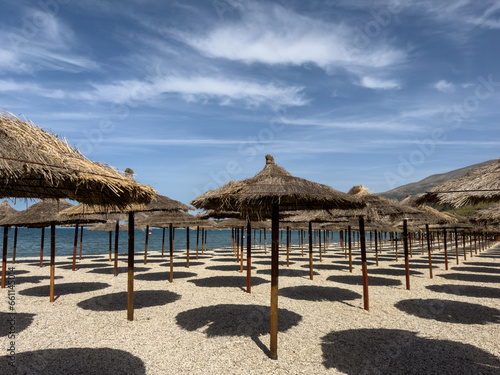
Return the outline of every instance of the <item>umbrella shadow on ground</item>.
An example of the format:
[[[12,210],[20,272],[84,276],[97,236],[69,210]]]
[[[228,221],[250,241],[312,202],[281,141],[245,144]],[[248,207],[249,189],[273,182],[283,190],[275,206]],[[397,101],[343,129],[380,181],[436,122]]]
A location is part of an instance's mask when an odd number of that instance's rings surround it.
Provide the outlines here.
[[[238,264],[232,264],[230,265],[210,266],[206,267],[205,269],[209,270],[220,271],[240,271],[240,265]],[[252,267],[250,268],[255,269],[257,268],[252,266]]]
[[[176,317],[177,325],[188,331],[196,331],[204,328],[203,332],[209,337],[226,336],[244,336],[251,337],[254,342],[269,356],[269,349],[260,341],[259,336],[269,334],[270,320],[270,307],[266,306],[258,305],[218,304],[220,305],[207,306],[181,312]],[[280,308],[278,311],[278,331],[282,332],[286,331],[299,324],[303,317],[295,312]]]
[[[170,281],[170,272],[168,271],[161,272],[147,273],[133,276],[137,280],[154,281]],[[174,268],[173,277],[175,279],[188,278],[197,276],[197,273],[180,271],[176,271]]]
[[[246,291],[247,282],[246,275],[239,276],[217,276],[199,279],[193,280],[187,280],[199,287],[234,287],[239,288]],[[252,277],[252,286],[255,286],[271,282],[259,277]]]
[[[280,278],[281,277],[299,277],[308,278],[310,277],[310,273],[308,270],[296,269],[285,267],[280,267],[278,273]],[[271,269],[262,269],[255,272],[258,274],[267,275],[271,276]],[[319,275],[319,273],[315,271],[313,271],[313,275]]]
[[[9,275],[13,275],[17,278],[18,275],[22,275],[30,273],[32,271],[24,270],[14,270],[13,272],[9,271],[9,268],[13,266],[13,265],[8,264],[7,267],[6,277],[8,278]]]
[[[496,268],[489,267],[471,266],[464,266],[460,267],[453,267],[452,270],[455,271],[461,272],[465,271],[466,272],[487,273],[498,274],[500,275],[500,267]]]
[[[343,373],[350,374],[421,374],[438,373],[443,375],[460,373],[465,374],[500,374],[500,360],[492,354],[471,345],[447,340],[437,340],[418,337],[416,333],[403,330],[377,329],[353,329],[349,330],[332,332],[321,338],[321,346],[323,354],[323,365],[328,369],[335,369]]]
[[[9,366],[9,356],[0,357],[0,368],[2,368],[2,374],[49,374],[54,375],[77,374],[146,374],[144,362],[139,358],[125,351],[107,348],[70,348],[66,349],[49,349],[17,353],[15,357],[15,366]]]
[[[399,269],[379,268],[371,268],[369,271],[370,274],[384,275],[393,276],[406,276],[405,269]],[[410,268],[410,275],[422,275],[423,273],[419,271],[411,270],[411,265]]]
[[[173,263],[173,267],[175,268],[180,267],[185,267],[186,265],[186,261],[174,261]],[[193,266],[205,265],[204,264],[204,262],[195,261],[191,261],[190,259],[190,267]],[[160,266],[165,267],[170,267],[170,264],[168,260],[167,261],[165,264],[161,264]]]
[[[450,273],[446,274],[440,274],[436,276],[450,280],[454,280],[470,282],[495,283],[500,283],[500,276],[492,275],[477,274],[459,273]]]
[[[227,256],[229,257],[219,258],[212,258],[211,261],[216,262],[229,262],[234,261],[236,260],[236,256]]]
[[[104,289],[112,285],[106,283],[92,282],[82,282],[80,283],[69,283],[57,284],[54,286],[56,299],[62,295],[82,293]],[[33,287],[19,291],[19,294],[28,296],[43,297],[49,297],[50,293],[50,285],[45,285],[43,286]]]
[[[254,264],[261,265],[265,265],[271,267],[271,260],[267,260],[269,261],[257,261],[251,262]],[[285,266],[286,268],[286,259],[282,259],[280,260],[279,261],[279,266],[281,267]],[[295,264],[295,262],[291,261],[288,263],[291,265]]]
[[[100,259],[104,260],[106,258],[101,255],[89,256],[91,255],[82,255],[82,260],[85,259]],[[74,258],[71,256],[69,257],[65,258],[71,260]]]
[[[16,277],[15,280],[16,285],[20,285],[22,284],[29,283],[38,284],[44,280],[49,280],[51,276],[22,276],[20,277]],[[63,279],[63,277],[61,276],[55,276],[54,279]]]
[[[36,314],[19,313],[15,312],[14,313],[0,312],[0,337],[6,337],[12,334],[16,335],[21,332],[27,328],[31,325]],[[15,341],[15,338],[10,337],[8,341]]]
[[[490,267],[500,267],[500,262],[494,263],[496,262],[467,262],[467,266],[473,266]]]
[[[463,296],[479,298],[500,298],[500,288],[494,288],[478,286],[468,285],[460,285],[446,284],[444,285],[429,285],[425,287],[432,291],[440,293],[447,293],[449,294]]]
[[[313,268],[320,270],[348,270],[349,268],[348,266],[331,264],[318,263],[314,263],[313,266]],[[309,269],[309,264],[305,264],[300,267]]]
[[[427,264],[414,264],[413,260],[410,259],[409,264],[410,262],[410,268],[421,269],[429,269],[429,265]],[[391,267],[404,269],[405,268],[405,264],[403,263],[399,264],[394,264],[388,265]],[[435,266],[433,263],[433,269],[435,268],[439,268],[439,266]]]
[[[100,311],[121,311],[127,310],[127,292],[117,292],[93,297],[78,303],[77,306],[85,310]],[[175,302],[181,298],[181,295],[170,291],[148,290],[141,290],[139,291],[134,291],[134,309],[138,309],[147,307],[160,306]]]
[[[328,277],[326,280],[351,285],[363,285],[362,275],[334,275]],[[378,277],[368,275],[368,286],[397,286],[402,285],[402,282],[399,280],[388,278]]]
[[[395,307],[404,312],[421,318],[450,323],[467,324],[477,324],[500,323],[500,310],[476,304],[448,300],[436,299],[411,299],[401,301],[395,304]]]
[[[105,274],[114,275],[114,267],[108,267],[104,268],[100,268],[88,271],[86,272],[88,273]],[[149,270],[152,268],[144,267],[135,267],[134,265],[134,272],[144,272]],[[117,270],[118,274],[127,273],[128,271],[128,267],[118,267]]]
[[[84,264],[78,264],[78,261],[75,266],[76,270],[81,269],[96,268],[105,267],[109,267],[109,263],[104,263]],[[72,264],[60,266],[57,263],[57,268],[69,270],[72,270]]]
[[[298,300],[313,301],[321,301],[340,302],[358,299],[362,297],[361,295],[348,289],[333,287],[311,286],[297,286],[295,287],[287,287],[279,290],[279,295],[285,297]]]
[[[333,262],[336,264],[344,264],[349,265],[349,261],[347,260],[343,260],[341,261],[337,261]],[[354,260],[353,259],[352,264],[357,266],[361,266],[362,262],[360,261]],[[369,265],[375,265],[376,263],[371,261],[367,261],[366,264]]]

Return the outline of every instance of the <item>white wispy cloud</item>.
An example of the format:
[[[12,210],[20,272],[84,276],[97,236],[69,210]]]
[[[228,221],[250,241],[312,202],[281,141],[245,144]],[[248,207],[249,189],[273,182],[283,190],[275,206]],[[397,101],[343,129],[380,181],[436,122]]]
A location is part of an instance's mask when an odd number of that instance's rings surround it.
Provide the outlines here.
[[[444,93],[453,93],[455,90],[455,85],[452,83],[445,80],[441,80],[436,83],[435,83],[433,87],[437,90]]]
[[[166,76],[143,81],[137,80],[126,80],[108,84],[93,84],[94,90],[77,94],[83,99],[125,103],[130,102],[142,102],[159,99],[162,94],[170,93],[178,94],[188,102],[201,101],[215,99],[221,104],[226,105],[241,101],[250,106],[259,106],[264,104],[274,106],[301,106],[308,103],[303,94],[303,87],[295,86],[280,86],[274,83],[264,84],[236,79],[209,77],[186,77]]]
[[[373,77],[366,76],[361,78],[361,80],[359,84],[364,87],[372,89],[379,90],[377,89],[383,90],[400,89],[401,87],[400,83],[394,80],[387,80],[375,78]]]
[[[184,41],[207,56],[240,61],[248,63],[255,63],[297,65],[312,63],[326,70],[341,68],[355,71],[361,68],[369,69],[386,67],[402,62],[406,57],[406,51],[382,43],[379,39],[376,43],[369,40],[361,42],[353,27],[349,27],[342,23],[328,23],[298,14],[281,6],[247,2],[240,8],[241,16],[237,23],[219,23],[205,35],[197,35],[179,34]]]
[[[29,7],[24,13],[22,27],[16,28],[6,28],[0,31],[0,38],[3,42],[0,46],[0,67],[5,71],[12,71],[20,73],[41,70],[52,70],[71,71],[94,70],[99,68],[97,63],[82,53],[78,52],[81,43],[74,34],[72,29],[53,14]]]
[[[357,121],[337,121],[328,119],[306,118],[281,118],[280,120],[284,125],[306,126],[310,126],[326,128],[334,128],[359,131],[360,130],[373,130],[393,132],[396,131],[400,132],[415,131],[421,131],[422,129],[418,126],[390,120],[386,121],[365,121],[361,120]]]
[[[19,82],[12,80],[0,80],[0,92],[21,93],[25,95],[31,95],[45,97],[49,98],[60,99],[66,97],[66,95],[63,90],[59,89],[51,89],[43,87],[38,84],[31,82]]]

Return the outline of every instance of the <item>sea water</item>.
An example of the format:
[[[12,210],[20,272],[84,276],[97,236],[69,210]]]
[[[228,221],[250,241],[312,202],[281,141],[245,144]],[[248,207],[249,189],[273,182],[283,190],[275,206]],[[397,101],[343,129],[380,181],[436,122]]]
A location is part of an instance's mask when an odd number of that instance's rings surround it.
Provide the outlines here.
[[[18,228],[16,258],[29,257],[39,257],[41,248],[41,228]],[[109,254],[109,232],[88,231],[84,226],[82,248],[82,255],[96,255]],[[68,256],[73,255],[75,231],[74,227],[56,227],[56,246],[55,250],[56,256]],[[231,230],[208,230],[207,235],[207,249],[229,247],[231,246]],[[153,228],[148,231],[148,253],[162,250],[163,229]],[[174,235],[174,249],[186,249],[187,228],[177,228]],[[140,253],[144,251],[146,238],[146,231],[135,230],[134,236],[135,240],[135,252]],[[119,254],[126,254],[128,250],[128,231],[120,231],[119,236]],[[50,227],[46,227],[44,235],[44,258],[50,255]],[[8,258],[12,257],[14,237],[14,228],[11,227],[8,232]],[[197,231],[191,229],[189,233],[190,249],[196,249]],[[169,252],[169,232],[168,227],[165,231],[165,253]],[[298,231],[292,231],[291,238],[293,244],[299,244]],[[258,245],[260,236],[264,247],[264,234],[260,235],[258,229],[255,233],[255,244]],[[330,233],[334,242],[339,242],[339,232]],[[267,231],[266,236],[268,249],[270,248],[271,238],[271,232]],[[81,227],[78,232],[77,255],[80,251],[80,239]],[[112,231],[112,252],[114,253],[115,235]],[[283,242],[286,242],[286,232],[282,230]],[[199,245],[201,250],[201,229],[199,235]],[[245,231],[244,247],[247,244]],[[307,232],[305,232],[305,239],[307,247]],[[254,232],[252,231],[252,243],[254,240]],[[3,229],[0,233],[3,239]]]

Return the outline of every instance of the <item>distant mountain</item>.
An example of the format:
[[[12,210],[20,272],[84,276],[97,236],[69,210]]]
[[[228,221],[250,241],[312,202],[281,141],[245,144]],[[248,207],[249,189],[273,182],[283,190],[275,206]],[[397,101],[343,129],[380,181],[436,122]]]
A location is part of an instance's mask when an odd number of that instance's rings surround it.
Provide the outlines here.
[[[499,159],[494,159],[455,170],[445,173],[432,175],[420,181],[404,185],[382,193],[377,194],[386,198],[401,200],[405,198],[408,195],[414,195],[423,193],[436,186],[448,180],[458,178],[464,175],[472,169],[485,166],[497,162]]]

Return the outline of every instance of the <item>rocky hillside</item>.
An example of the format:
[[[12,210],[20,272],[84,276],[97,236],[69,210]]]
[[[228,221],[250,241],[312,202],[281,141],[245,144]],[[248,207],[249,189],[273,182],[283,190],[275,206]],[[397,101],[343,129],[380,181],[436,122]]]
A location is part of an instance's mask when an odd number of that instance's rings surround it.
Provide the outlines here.
[[[466,174],[469,170],[491,164],[498,161],[498,159],[494,159],[455,170],[445,173],[432,175],[418,182],[407,184],[385,192],[378,194],[384,197],[393,199],[402,200],[408,195],[414,195],[426,192],[428,190],[448,180],[458,178]]]

